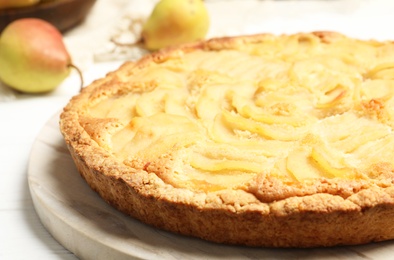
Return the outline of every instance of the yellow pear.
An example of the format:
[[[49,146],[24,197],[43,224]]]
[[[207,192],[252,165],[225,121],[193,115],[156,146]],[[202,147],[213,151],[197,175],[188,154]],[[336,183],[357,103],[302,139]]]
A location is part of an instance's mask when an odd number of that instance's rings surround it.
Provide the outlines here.
[[[173,45],[185,43],[203,39],[207,34],[209,27],[209,15],[203,0],[161,0],[156,5],[143,27],[141,35],[143,45],[149,50],[156,50]]]
[[[71,63],[71,58],[63,42],[61,33],[51,24],[43,20],[35,18],[23,18],[10,23],[3,31],[0,36],[0,80],[4,83],[17,90],[24,92],[33,93],[46,92],[54,89],[70,74],[70,68],[74,66]]]

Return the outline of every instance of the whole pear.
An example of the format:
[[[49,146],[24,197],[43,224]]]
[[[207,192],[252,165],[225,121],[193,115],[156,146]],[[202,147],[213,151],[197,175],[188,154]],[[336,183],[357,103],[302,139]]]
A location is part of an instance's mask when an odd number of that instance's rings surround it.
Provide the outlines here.
[[[11,87],[22,92],[32,93],[47,92],[52,90],[58,86],[69,74],[71,69],[71,59],[64,44],[61,33],[50,23],[40,19],[34,18],[22,18],[11,23],[5,28],[0,36],[0,80]]]
[[[0,0],[0,9],[11,8],[22,7],[31,6],[39,3],[41,1],[39,0]]]
[[[141,36],[143,45],[149,50],[156,50],[168,46],[190,42],[202,39],[206,36],[209,28],[209,15],[203,0],[161,0],[156,5],[144,25],[142,31]]]

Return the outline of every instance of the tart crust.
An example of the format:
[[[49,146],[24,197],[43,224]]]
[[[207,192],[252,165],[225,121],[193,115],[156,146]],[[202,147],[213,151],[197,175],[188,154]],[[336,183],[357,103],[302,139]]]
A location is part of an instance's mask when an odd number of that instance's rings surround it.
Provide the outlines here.
[[[144,82],[142,74],[170,61],[174,72],[189,65],[182,62],[184,57],[206,53],[219,56],[222,51],[229,51],[229,55],[235,53],[254,52],[252,56],[268,58],[273,55],[267,46],[263,45],[252,52],[248,47],[278,40],[285,43],[275,57],[285,54],[291,56],[291,39],[297,38],[297,48],[317,49],[335,45],[339,40],[350,45],[373,45],[386,55],[390,54],[394,64],[394,45],[390,42],[358,41],[334,32],[314,32],[303,34],[273,36],[269,34],[220,38],[167,49],[147,55],[137,62],[126,62],[117,70],[94,82],[68,103],[60,117],[60,128],[68,148],[78,170],[89,185],[110,205],[140,221],[161,229],[218,243],[264,247],[322,247],[342,245],[354,245],[394,239],[394,227],[390,224],[394,218],[394,165],[389,160],[374,161],[369,165],[361,167],[357,161],[349,171],[351,175],[326,176],[304,177],[303,173],[283,176],[273,170],[256,172],[237,184],[208,183],[201,179],[197,181],[187,174],[187,169],[178,165],[194,155],[182,154],[183,150],[174,148],[162,150],[153,146],[151,153],[133,155],[117,152],[113,145],[113,136],[131,122],[127,120],[119,120],[110,113],[124,115],[126,110],[113,104],[104,112],[95,108],[113,97],[116,103],[119,97],[125,97],[131,92],[148,93],[167,80],[166,74],[159,74],[158,78]],[[315,116],[320,119],[344,115],[348,110],[355,111],[362,117],[387,127],[388,134],[368,142],[376,142],[391,135],[390,112],[384,108],[391,98],[372,98],[363,100],[351,99],[351,109],[340,103],[330,104],[333,109],[323,115]],[[380,64],[360,65],[360,81],[365,82],[367,77],[377,79],[377,72],[372,70]],[[324,146],[319,141],[305,135],[295,141],[299,147]],[[183,141],[182,147],[194,146],[198,141],[187,143],[183,137],[170,148]],[[348,67],[353,68],[363,61],[346,60]],[[336,169],[326,165],[316,157],[326,171],[336,173]],[[391,81],[386,72],[384,76],[379,75],[379,80]],[[234,178],[245,173],[238,169],[233,171]],[[209,174],[214,175],[219,173],[207,169]],[[278,167],[269,169],[282,169],[278,160]],[[381,158],[393,158],[390,154]],[[295,61],[284,60],[294,65]],[[220,78],[220,82],[231,84]],[[392,153],[390,149],[381,152]],[[155,137],[149,136],[145,137],[150,140]],[[292,145],[289,151],[296,150]],[[290,151],[283,158],[288,158]],[[385,60],[384,65],[391,61]],[[345,155],[353,153],[354,149]],[[290,169],[288,164],[286,172]]]

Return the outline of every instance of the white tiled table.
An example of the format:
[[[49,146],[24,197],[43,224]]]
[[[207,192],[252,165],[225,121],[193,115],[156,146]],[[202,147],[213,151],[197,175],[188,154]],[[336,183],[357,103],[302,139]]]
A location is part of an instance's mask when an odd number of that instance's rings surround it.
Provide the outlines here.
[[[27,181],[27,168],[31,147],[40,130],[53,115],[59,111],[78,90],[79,81],[76,73],[72,73],[55,92],[44,95],[28,95],[16,93],[0,85],[0,259],[77,259],[74,255],[57,242],[43,226],[34,209]],[[289,0],[275,1],[270,0],[260,1],[228,1],[206,0],[213,20],[209,36],[235,35],[242,33],[255,33],[262,32],[285,33],[318,30],[333,30],[345,33],[353,37],[383,39],[394,39],[394,1],[386,0],[351,0],[293,1]],[[84,24],[65,34],[65,40],[76,63],[83,69],[86,84],[119,66],[122,60],[108,62],[108,56],[103,59],[93,59],[109,47],[107,39],[120,25],[121,18],[126,14],[140,16],[146,14],[155,1],[99,0]],[[136,53],[128,53],[132,56],[124,56],[123,59],[136,57]]]

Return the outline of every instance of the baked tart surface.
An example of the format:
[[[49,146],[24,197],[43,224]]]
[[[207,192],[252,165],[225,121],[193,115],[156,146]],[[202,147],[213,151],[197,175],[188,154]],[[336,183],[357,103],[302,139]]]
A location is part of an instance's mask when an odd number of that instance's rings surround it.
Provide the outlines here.
[[[315,32],[290,35],[275,35],[267,34],[213,39],[199,43],[166,49],[146,56],[136,62],[126,62],[117,70],[94,82],[68,103],[60,117],[60,128],[77,168],[90,186],[107,202],[121,211],[158,228],[219,243],[273,247],[311,247],[360,244],[394,238],[394,164],[394,43],[358,40],[333,32]]]

